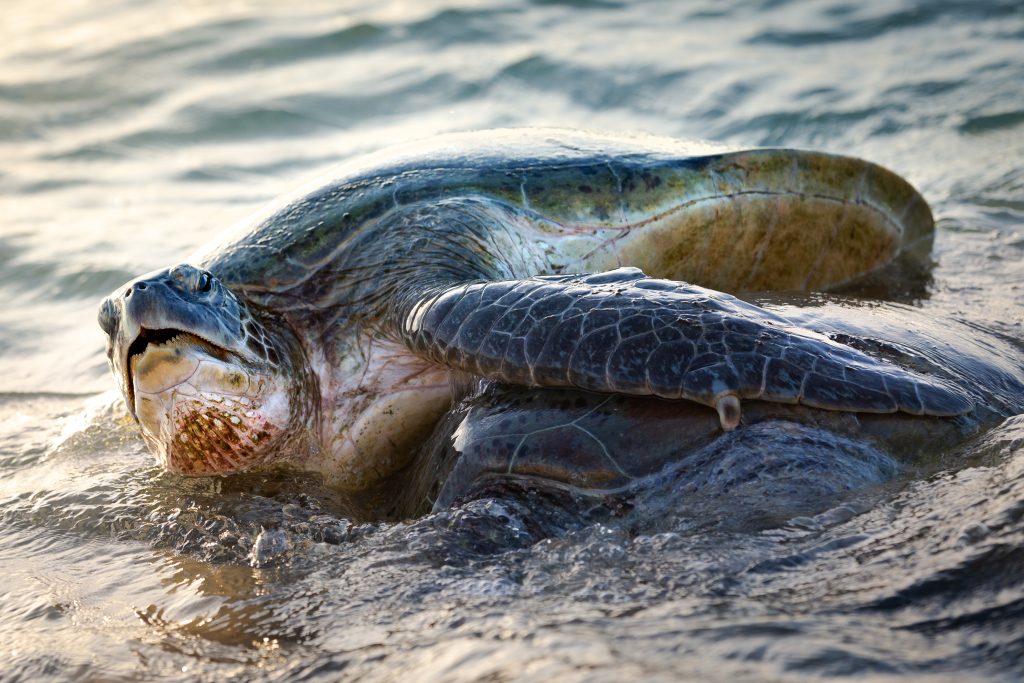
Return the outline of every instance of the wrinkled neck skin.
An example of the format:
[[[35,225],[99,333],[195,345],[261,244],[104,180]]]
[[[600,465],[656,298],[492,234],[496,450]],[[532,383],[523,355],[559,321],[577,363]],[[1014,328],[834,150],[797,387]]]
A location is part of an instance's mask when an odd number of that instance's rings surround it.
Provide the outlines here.
[[[308,342],[310,368],[320,388],[319,449],[295,464],[305,470],[321,473],[328,485],[352,491],[364,490],[406,466],[417,447],[425,441],[453,400],[448,369],[413,356],[404,345],[384,339],[353,324],[338,329],[323,343]]]

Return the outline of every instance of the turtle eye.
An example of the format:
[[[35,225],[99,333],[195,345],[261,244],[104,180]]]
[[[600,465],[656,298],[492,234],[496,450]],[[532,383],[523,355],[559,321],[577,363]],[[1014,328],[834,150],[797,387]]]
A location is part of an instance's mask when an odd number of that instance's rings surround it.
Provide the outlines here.
[[[211,287],[211,278],[210,274],[204,271],[200,275],[198,282],[198,291],[205,292],[210,291]]]

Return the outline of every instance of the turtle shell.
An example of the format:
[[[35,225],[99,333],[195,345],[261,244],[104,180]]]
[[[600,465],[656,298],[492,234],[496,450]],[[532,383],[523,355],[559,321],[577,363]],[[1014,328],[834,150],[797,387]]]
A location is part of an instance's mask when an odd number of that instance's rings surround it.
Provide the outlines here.
[[[847,281],[889,262],[898,251],[914,244],[928,252],[934,223],[926,203],[905,180],[881,167],[855,158],[786,149],[734,150],[704,142],[689,142],[646,136],[618,136],[544,129],[491,131],[437,137],[429,142],[388,150],[340,167],[330,178],[299,190],[239,224],[222,238],[198,251],[190,260],[211,270],[237,293],[273,307],[275,295],[291,301],[316,299],[320,307],[331,303],[320,276],[338,277],[338,262],[356,268],[369,230],[374,240],[388,241],[388,215],[405,207],[439,204],[453,198],[471,198],[523,216],[533,242],[542,242],[548,256],[517,277],[550,272],[598,272],[622,265],[638,266],[651,276],[681,280],[724,291],[793,290],[819,289]]]

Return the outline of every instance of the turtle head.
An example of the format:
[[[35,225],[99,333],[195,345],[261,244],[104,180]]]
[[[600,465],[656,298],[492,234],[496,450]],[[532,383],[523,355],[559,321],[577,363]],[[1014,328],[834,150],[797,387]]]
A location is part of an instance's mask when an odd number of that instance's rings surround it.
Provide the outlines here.
[[[250,308],[210,272],[185,263],[139,277],[118,289],[101,304],[97,321],[107,336],[107,357],[131,414],[140,425],[145,441],[166,470],[187,475],[223,474],[251,469],[278,459],[308,430],[310,376],[300,345],[282,324]]]

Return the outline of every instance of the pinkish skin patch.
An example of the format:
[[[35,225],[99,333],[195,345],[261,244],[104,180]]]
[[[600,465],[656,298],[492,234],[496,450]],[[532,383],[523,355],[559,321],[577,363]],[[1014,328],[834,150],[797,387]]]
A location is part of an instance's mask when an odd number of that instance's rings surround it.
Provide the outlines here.
[[[203,476],[227,474],[257,468],[274,461],[273,449],[264,446],[282,431],[254,411],[235,411],[220,404],[194,400],[186,400],[175,403],[172,434],[166,445],[164,467],[174,473],[187,476]]]

